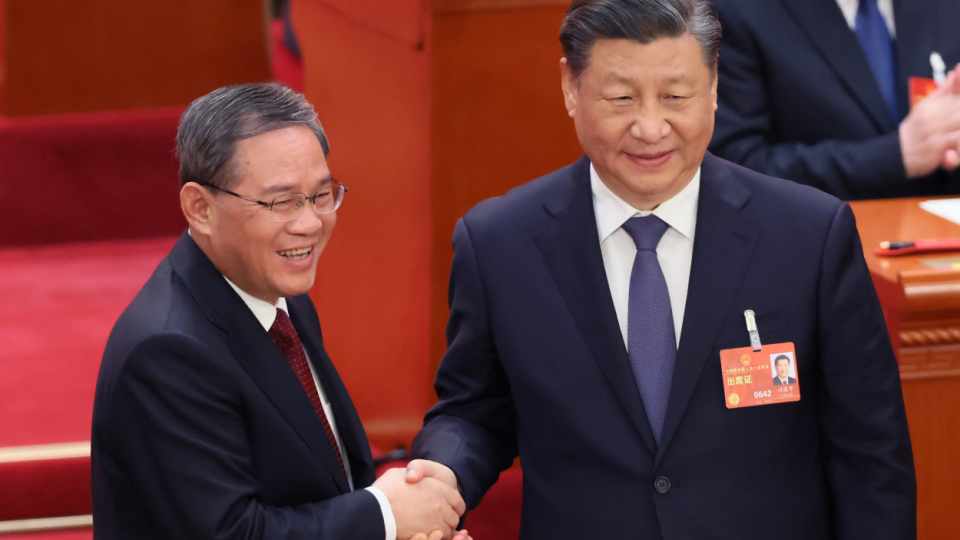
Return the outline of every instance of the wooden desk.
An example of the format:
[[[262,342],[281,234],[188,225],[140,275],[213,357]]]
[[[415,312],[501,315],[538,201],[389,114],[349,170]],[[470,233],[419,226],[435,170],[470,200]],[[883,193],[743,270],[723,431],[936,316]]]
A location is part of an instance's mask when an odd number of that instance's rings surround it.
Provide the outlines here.
[[[880,242],[945,237],[960,238],[960,226],[920,209],[919,203],[924,198],[852,202],[851,206],[856,216],[867,262],[883,308],[885,318],[900,366],[901,380],[913,445],[918,483],[918,535],[920,540],[955,537],[956,508],[960,501],[960,351],[960,264],[951,268],[953,260],[960,263],[960,253],[951,253],[884,258],[875,256],[873,252]]]

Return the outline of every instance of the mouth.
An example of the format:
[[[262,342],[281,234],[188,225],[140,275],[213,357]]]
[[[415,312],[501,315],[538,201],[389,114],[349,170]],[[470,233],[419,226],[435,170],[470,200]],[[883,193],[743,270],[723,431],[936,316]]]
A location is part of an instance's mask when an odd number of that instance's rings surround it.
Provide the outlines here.
[[[666,151],[633,154],[627,154],[628,158],[637,165],[647,168],[653,168],[658,167],[666,163],[672,157],[673,151]]]
[[[302,260],[308,257],[313,251],[313,247],[309,247],[307,248],[303,248],[279,251],[277,253],[281,256],[288,259],[295,260]]]

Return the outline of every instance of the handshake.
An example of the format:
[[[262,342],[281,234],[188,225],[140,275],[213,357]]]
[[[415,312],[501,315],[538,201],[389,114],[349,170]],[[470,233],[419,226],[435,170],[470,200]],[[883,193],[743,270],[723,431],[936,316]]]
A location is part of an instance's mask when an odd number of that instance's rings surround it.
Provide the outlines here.
[[[372,485],[381,490],[390,502],[396,523],[398,540],[472,540],[465,529],[456,533],[456,527],[467,508],[458,490],[456,475],[448,467],[431,461],[421,460],[412,460],[406,469],[398,468],[390,469]]]

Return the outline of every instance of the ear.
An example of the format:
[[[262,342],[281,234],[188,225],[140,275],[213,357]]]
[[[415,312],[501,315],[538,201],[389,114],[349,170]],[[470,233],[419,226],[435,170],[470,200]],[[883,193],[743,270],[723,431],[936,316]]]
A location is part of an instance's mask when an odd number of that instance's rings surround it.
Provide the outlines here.
[[[188,182],[181,188],[180,195],[180,202],[182,210],[193,234],[200,234],[206,236],[210,234],[212,227],[211,222],[212,214],[215,209],[210,204],[210,200],[213,196],[209,191],[199,184],[192,182]]]
[[[561,81],[564,98],[565,106],[570,117],[575,116],[578,96],[578,82],[571,69],[565,57],[560,60],[561,75],[562,79]]]
[[[713,112],[717,111],[718,107],[718,90],[719,80],[718,73],[715,67],[713,70],[711,85],[711,97],[713,104]]]

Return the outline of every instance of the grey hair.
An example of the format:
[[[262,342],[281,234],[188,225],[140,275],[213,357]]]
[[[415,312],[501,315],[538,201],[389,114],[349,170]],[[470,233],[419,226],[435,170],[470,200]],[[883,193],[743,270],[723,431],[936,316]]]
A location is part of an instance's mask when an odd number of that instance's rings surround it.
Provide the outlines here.
[[[303,95],[277,83],[258,83],[223,87],[193,101],[181,115],[176,142],[176,152],[180,162],[179,171],[181,187],[188,182],[227,188],[240,177],[233,160],[238,142],[272,130],[299,125],[304,125],[311,129],[321,145],[325,157],[329,154],[329,143],[313,107]]]
[[[709,0],[574,0],[568,10],[560,29],[560,42],[569,67],[576,79],[589,65],[590,53],[597,39],[628,39],[644,44],[663,38],[675,38],[689,34],[698,40],[705,65],[715,74],[720,50],[721,28],[714,6]]]

